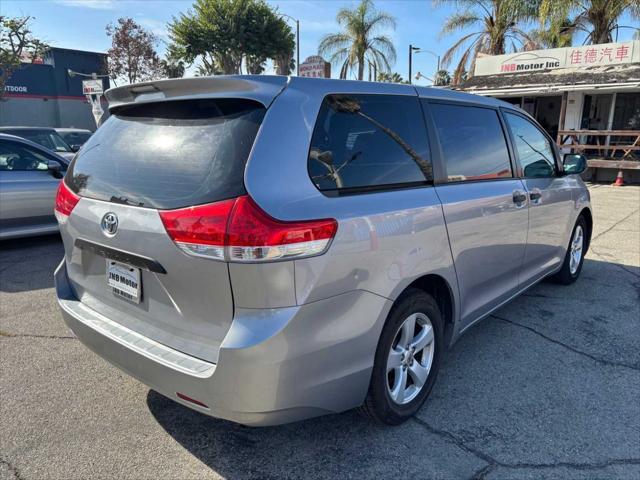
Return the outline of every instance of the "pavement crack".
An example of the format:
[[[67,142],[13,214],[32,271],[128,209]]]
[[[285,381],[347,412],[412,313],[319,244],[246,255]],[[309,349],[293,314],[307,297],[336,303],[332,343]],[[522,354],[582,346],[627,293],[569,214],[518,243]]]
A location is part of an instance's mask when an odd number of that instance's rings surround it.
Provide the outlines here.
[[[472,480],[481,480],[485,479],[487,475],[494,471],[499,465],[495,464],[488,464],[478,470],[472,474],[471,479]]]
[[[55,335],[49,335],[27,334],[15,334],[0,330],[0,338],[4,337],[9,338],[35,338],[52,339],[77,340],[77,337],[73,336]]]
[[[621,269],[637,278],[640,278],[640,274],[637,273],[630,269],[624,265],[617,263],[612,262],[603,255],[597,251],[594,247],[591,247],[590,250],[593,254],[608,263],[616,267]]]
[[[626,216],[617,222],[615,223],[610,227],[601,232],[597,235],[591,239],[590,243],[593,244],[593,242],[613,229],[634,215],[639,213],[640,209],[636,209]]]
[[[640,459],[611,459],[599,462],[591,463],[569,462],[565,461],[548,463],[530,463],[526,462],[508,463],[500,461],[488,454],[480,450],[468,445],[460,438],[454,434],[448,431],[439,429],[434,427],[419,417],[413,416],[412,420],[424,428],[429,432],[444,439],[461,449],[473,455],[486,463],[472,474],[471,480],[483,480],[491,473],[498,468],[502,468],[514,470],[521,469],[527,469],[536,470],[560,468],[566,468],[583,471],[601,470],[612,466],[623,465],[640,465]]]
[[[623,362],[618,362],[595,356],[589,353],[585,352],[553,338],[548,336],[529,326],[492,314],[491,317],[496,319],[527,330],[543,338],[548,341],[558,345],[577,354],[585,357],[604,365],[625,368],[631,369],[636,371],[640,371],[640,367],[636,365]]]
[[[500,462],[490,456],[479,450],[469,446],[460,438],[448,431],[437,429],[418,417],[414,416],[412,419],[431,433],[444,438],[466,452],[470,453],[480,459],[489,464],[482,469],[484,469],[490,465],[495,466],[500,465]]]
[[[22,478],[18,470],[12,463],[7,460],[0,458],[0,464],[6,465],[9,471],[13,474],[15,479],[20,480],[24,479]]]

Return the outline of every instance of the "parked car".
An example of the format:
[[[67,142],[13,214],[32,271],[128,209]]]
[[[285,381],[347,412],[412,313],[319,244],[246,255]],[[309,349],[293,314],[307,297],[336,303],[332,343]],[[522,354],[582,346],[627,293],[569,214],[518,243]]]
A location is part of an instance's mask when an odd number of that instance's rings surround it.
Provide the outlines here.
[[[58,185],[68,165],[66,159],[35,143],[16,136],[0,133],[0,239],[37,235],[58,232],[58,225],[54,215],[54,202]]]
[[[74,149],[66,142],[54,128],[32,127],[13,127],[0,127],[0,133],[12,135],[24,138],[40,145],[70,161],[75,155]]]
[[[553,140],[523,111],[497,100],[447,90],[392,84],[290,77],[234,76],[158,81],[108,90],[111,115],[73,161],[58,194],[56,207],[66,254],[55,275],[58,300],[65,320],[83,344],[167,397],[202,413],[250,425],[278,424],[357,407],[380,422],[396,425],[416,413],[432,389],[447,347],[472,325],[549,275],[564,284],[579,277],[593,227],[589,194],[578,174],[586,167],[583,156],[564,156],[564,166]]]
[[[56,130],[73,151],[78,151],[83,144],[91,137],[92,133],[91,131],[86,129],[72,128],[56,128]]]

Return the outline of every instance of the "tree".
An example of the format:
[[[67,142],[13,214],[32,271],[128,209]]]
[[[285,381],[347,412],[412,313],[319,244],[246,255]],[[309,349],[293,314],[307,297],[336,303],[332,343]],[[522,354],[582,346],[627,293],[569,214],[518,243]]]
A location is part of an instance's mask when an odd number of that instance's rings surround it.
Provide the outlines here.
[[[157,41],[155,35],[145,29],[131,18],[119,18],[116,25],[112,24],[107,25],[106,30],[107,35],[112,38],[112,46],[107,53],[110,74],[116,77],[124,77],[131,83],[157,78],[162,75],[160,61],[155,48]]]
[[[294,36],[291,29],[275,10],[262,0],[196,0],[191,11],[173,18],[169,26],[171,38],[176,45],[182,49],[184,60],[190,64],[196,61],[201,62],[198,69],[201,74],[234,74],[241,73],[243,60],[249,73],[262,73],[267,59],[273,59],[280,73],[289,73],[295,45]]]
[[[179,48],[175,47],[174,45],[170,45],[168,48],[164,59],[160,61],[160,66],[164,77],[169,78],[182,78],[184,75],[186,67],[185,62],[181,59],[183,55]]]
[[[5,85],[14,72],[20,68],[22,61],[29,57],[33,64],[48,51],[49,47],[46,43],[34,37],[30,29],[30,22],[35,19],[29,16],[23,17],[12,17],[0,16],[0,97],[2,97],[5,91]]]
[[[613,31],[620,27],[633,28],[637,27],[622,26],[618,23],[623,14],[629,13],[632,19],[640,21],[640,0],[588,0],[584,1],[570,0],[541,0],[540,9],[540,19],[543,24],[549,23],[549,30],[556,33],[560,32],[567,27],[562,23],[564,19],[571,18],[570,23],[573,30],[586,32],[587,36],[585,42],[593,44],[608,43],[613,42]]]
[[[408,82],[404,80],[400,74],[396,72],[392,73],[384,72],[378,73],[377,81],[381,82],[390,83],[396,83],[407,84]]]
[[[437,71],[434,78],[434,85],[437,86],[447,86],[451,84],[451,77],[448,71],[443,69]]]
[[[395,19],[387,13],[376,10],[372,0],[361,0],[360,4],[354,9],[343,8],[338,12],[336,19],[343,32],[325,35],[320,44],[318,53],[322,56],[328,56],[331,63],[341,64],[340,78],[346,78],[349,70],[357,68],[357,80],[363,80],[365,67],[369,61],[382,71],[389,72],[396,59],[396,51],[390,38],[378,31],[384,28],[395,28]]]
[[[529,32],[530,42],[525,45],[525,50],[532,50],[546,48],[557,48],[570,47],[573,43],[573,38],[575,31],[574,23],[568,17],[563,20],[560,20],[556,25],[552,26],[547,22],[543,23],[540,28]]]
[[[440,35],[448,35],[458,31],[472,29],[472,33],[466,33],[453,44],[445,53],[442,58],[442,66],[447,67],[459,53],[458,62],[453,74],[453,84],[460,84],[463,72],[469,72],[472,76],[476,59],[480,53],[498,55],[523,48],[527,43],[532,41],[528,34],[519,27],[520,22],[535,19],[538,13],[536,2],[516,0],[458,0],[459,10],[447,18]]]

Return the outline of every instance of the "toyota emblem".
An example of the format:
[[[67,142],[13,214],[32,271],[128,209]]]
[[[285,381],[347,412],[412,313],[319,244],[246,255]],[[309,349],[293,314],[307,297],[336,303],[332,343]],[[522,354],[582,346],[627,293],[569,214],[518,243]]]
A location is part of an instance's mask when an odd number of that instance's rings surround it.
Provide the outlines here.
[[[101,222],[101,228],[105,236],[109,237],[113,237],[117,233],[118,225],[118,218],[116,214],[112,212],[109,212],[104,215]]]

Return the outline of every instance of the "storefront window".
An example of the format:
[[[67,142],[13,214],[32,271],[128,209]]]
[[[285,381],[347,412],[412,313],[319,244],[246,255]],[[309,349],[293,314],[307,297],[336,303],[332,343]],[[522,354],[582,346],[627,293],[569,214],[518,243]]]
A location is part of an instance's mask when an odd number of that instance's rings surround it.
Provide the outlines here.
[[[612,128],[615,130],[640,130],[640,93],[617,93]]]

